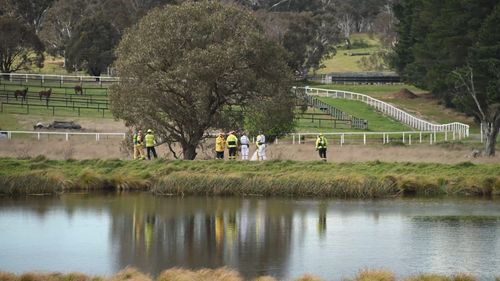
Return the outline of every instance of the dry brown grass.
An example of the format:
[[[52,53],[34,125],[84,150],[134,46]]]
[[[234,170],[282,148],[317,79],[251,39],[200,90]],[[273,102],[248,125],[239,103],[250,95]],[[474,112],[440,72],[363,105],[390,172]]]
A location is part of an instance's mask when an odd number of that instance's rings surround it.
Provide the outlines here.
[[[478,280],[474,277],[467,274],[459,274],[452,276],[446,276],[435,274],[426,274],[410,277],[403,280],[405,281],[474,281]]]
[[[324,280],[320,278],[309,274],[307,274],[303,276],[298,278],[299,279],[295,279],[295,281],[322,281]]]
[[[224,267],[216,269],[201,269],[196,271],[179,268],[174,268],[164,271],[155,279],[140,272],[134,268],[128,267],[112,276],[108,278],[86,276],[80,273],[68,273],[70,274],[54,273],[43,274],[35,273],[25,273],[20,275],[4,272],[0,272],[0,281],[154,281],[204,281],[208,280],[213,281],[245,281],[237,271]],[[384,270],[378,270],[365,270],[361,271],[352,279],[346,279],[344,280],[363,281],[396,281],[394,273]],[[477,279],[467,274],[459,274],[451,276],[447,276],[434,274],[424,274],[403,279],[405,281],[476,281]],[[297,281],[321,281],[324,279],[311,275],[307,274],[294,280]],[[278,281],[274,277],[264,276],[253,279],[251,281]],[[496,278],[497,281],[500,280],[500,278]]]
[[[110,278],[106,280],[109,281],[150,281],[154,280],[151,277],[144,274],[140,272],[136,269],[135,268],[127,267]]]
[[[372,145],[367,146],[359,145],[346,145],[341,147],[337,145],[331,145],[328,150],[327,157],[329,162],[365,162],[378,160],[384,162],[422,162],[454,164],[469,161],[473,163],[500,163],[500,155],[493,157],[485,157],[471,158],[471,147],[457,145],[451,148],[424,144],[411,146],[394,146]],[[34,135],[32,138],[24,138],[8,140],[0,140],[0,157],[32,158],[38,155],[43,155],[50,159],[66,160],[71,159],[131,159],[130,155],[123,154],[120,150],[121,138],[117,137],[106,139],[96,142],[94,137],[71,137],[67,142],[64,137],[45,136],[39,142]],[[276,145],[268,145],[267,156],[269,160],[297,160],[301,161],[320,160],[313,144],[290,144],[283,143]],[[213,159],[214,155],[212,141],[208,140],[206,144],[199,150],[197,160]],[[164,144],[156,148],[160,158],[173,159],[172,154]],[[177,154],[181,156],[181,148],[175,147]],[[255,147],[250,148],[250,156],[254,153]]]
[[[176,268],[163,271],[156,281],[203,281],[207,280],[220,281],[242,281],[244,280],[237,271],[232,270],[227,268],[209,269],[201,269],[197,271],[192,271],[184,269]]]
[[[273,277],[269,276],[261,276],[263,277],[258,277],[254,279],[251,280],[253,281],[279,281]]]
[[[358,274],[355,278],[354,280],[359,281],[396,281],[394,273],[391,272],[387,270],[377,269],[375,270],[371,269],[369,270],[364,270],[359,273]]]

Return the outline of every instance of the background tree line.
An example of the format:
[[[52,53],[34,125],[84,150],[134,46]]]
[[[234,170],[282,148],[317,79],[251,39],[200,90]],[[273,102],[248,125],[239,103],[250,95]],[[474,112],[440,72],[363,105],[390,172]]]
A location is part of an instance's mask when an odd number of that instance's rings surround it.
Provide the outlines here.
[[[485,154],[490,156],[495,155],[495,144],[500,125],[500,35],[498,31],[500,24],[500,0],[446,0],[442,1],[424,0],[407,0],[396,3],[393,10],[398,21],[396,27],[398,40],[393,50],[391,61],[392,66],[400,73],[404,80],[421,88],[429,90],[435,95],[443,100],[447,105],[468,113],[476,118],[481,125],[486,136],[485,149]]]
[[[14,66],[2,66],[1,72],[16,71],[38,62],[39,66],[43,61],[43,52],[64,57],[64,66],[69,71],[84,70],[90,74],[98,76],[115,60],[114,51],[125,30],[133,25],[153,8],[165,5],[178,5],[186,0],[4,0],[0,0],[0,16],[4,19],[0,28],[0,40],[11,38],[14,34],[6,26],[18,25],[27,30],[25,39],[13,41],[18,42],[23,41],[22,53],[30,58],[21,62],[13,57],[6,59],[19,62]],[[221,0],[221,2],[236,4],[248,8],[257,15],[268,36],[283,46],[290,53],[288,63],[300,77],[304,77],[309,70],[320,68],[322,59],[335,54],[335,44],[345,41],[352,32],[379,32],[389,29],[390,21],[384,20],[390,12],[389,6],[392,0],[312,0],[308,1],[292,0]],[[0,56],[7,56],[7,51],[0,51]]]

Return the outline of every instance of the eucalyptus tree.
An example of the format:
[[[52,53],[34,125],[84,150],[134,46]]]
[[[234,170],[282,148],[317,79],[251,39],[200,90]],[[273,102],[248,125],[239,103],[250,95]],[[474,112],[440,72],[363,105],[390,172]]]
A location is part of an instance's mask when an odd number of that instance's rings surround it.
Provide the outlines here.
[[[43,55],[44,47],[42,43],[39,39],[34,30],[19,20],[8,16],[0,16],[0,72],[7,73],[14,72],[23,69],[27,69],[34,65],[41,67],[43,63]]]
[[[154,9],[124,34],[116,52],[117,58],[115,65],[121,78],[120,83],[113,86],[110,93],[111,109],[115,117],[125,120],[128,125],[154,129],[156,135],[169,144],[176,143],[182,145],[183,159],[195,159],[197,146],[213,131],[221,128],[223,122],[236,111],[242,112],[244,117],[237,121],[241,127],[245,120],[256,130],[265,124],[267,132],[284,133],[293,128],[294,97],[290,89],[292,79],[291,71],[286,63],[286,52],[274,42],[267,39],[253,14],[236,6],[204,1]]]

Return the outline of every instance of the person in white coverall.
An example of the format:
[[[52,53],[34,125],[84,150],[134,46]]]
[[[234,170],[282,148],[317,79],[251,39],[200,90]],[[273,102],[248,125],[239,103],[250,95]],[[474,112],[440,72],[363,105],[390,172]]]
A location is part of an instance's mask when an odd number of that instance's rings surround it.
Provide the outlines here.
[[[266,160],[266,150],[265,137],[261,132],[257,137],[256,141],[257,151],[257,156],[258,160]]]
[[[240,137],[241,155],[241,159],[244,160],[248,160],[249,148],[249,140],[245,133],[246,132],[243,132],[241,137]]]

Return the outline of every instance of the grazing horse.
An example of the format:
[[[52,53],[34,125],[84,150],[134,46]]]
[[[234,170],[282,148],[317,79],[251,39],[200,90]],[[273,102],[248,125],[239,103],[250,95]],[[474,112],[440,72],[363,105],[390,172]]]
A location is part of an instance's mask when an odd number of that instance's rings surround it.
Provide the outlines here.
[[[75,95],[79,95],[77,94],[83,95],[83,89],[81,84],[79,85],[75,85],[74,89],[75,93]]]
[[[17,99],[18,101],[18,97],[19,95],[22,99],[20,100],[25,101],[26,99],[26,97],[28,90],[27,86],[24,90],[16,90],[14,94],[15,94],[16,101]]]
[[[42,100],[42,96],[46,98],[47,102],[48,101],[51,95],[52,91],[51,87],[48,91],[40,91],[39,93],[40,101]]]

